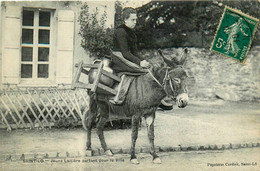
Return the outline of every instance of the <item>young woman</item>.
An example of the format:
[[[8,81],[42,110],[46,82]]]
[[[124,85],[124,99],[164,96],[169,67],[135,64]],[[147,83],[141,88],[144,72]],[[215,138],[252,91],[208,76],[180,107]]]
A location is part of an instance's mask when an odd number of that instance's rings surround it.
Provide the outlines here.
[[[123,18],[124,24],[120,25],[115,31],[114,38],[114,51],[116,52],[120,52],[123,57],[129,61],[134,63],[144,68],[149,68],[150,66],[149,62],[145,60],[144,59],[138,52],[137,47],[137,38],[135,34],[132,29],[136,26],[137,15],[135,9],[128,7],[123,10]],[[113,70],[114,68],[115,72],[119,72],[124,71],[124,67],[123,69],[122,66],[116,65],[114,65]]]

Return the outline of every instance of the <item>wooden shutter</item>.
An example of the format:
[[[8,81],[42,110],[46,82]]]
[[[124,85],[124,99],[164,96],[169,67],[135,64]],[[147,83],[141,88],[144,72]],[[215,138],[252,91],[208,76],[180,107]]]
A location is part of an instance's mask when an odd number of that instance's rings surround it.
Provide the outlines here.
[[[58,31],[57,36],[58,34],[57,41],[57,56],[56,77],[56,83],[59,84],[71,84],[72,82],[73,68],[73,60],[74,40],[74,12],[69,10],[61,10],[59,11],[58,12]]]
[[[2,65],[2,78],[3,83],[16,84],[18,84],[20,79],[20,59],[21,37],[22,27],[21,29],[22,22],[21,24],[22,18],[22,7],[12,6],[6,6],[5,11],[5,15],[2,27],[3,27],[2,44],[3,42]]]

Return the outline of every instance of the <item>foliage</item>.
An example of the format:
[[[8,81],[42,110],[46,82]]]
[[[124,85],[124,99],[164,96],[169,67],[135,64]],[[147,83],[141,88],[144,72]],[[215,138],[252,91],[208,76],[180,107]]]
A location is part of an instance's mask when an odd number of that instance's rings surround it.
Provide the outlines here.
[[[226,5],[230,7],[238,9],[255,17],[258,18],[260,17],[259,9],[260,1],[250,0],[248,1],[191,1],[187,2],[183,1],[153,1],[143,6],[138,9],[138,20],[136,32],[138,38],[141,43],[141,48],[164,48],[171,47],[188,46],[205,47],[205,45],[210,45],[218,25],[223,12]]]
[[[114,22],[115,28],[116,28],[122,24],[123,24],[122,13],[123,10],[122,3],[123,2],[117,1],[115,3],[115,24]]]
[[[100,57],[104,57],[105,55],[110,53],[110,49],[112,48],[113,44],[113,28],[106,28],[106,25],[105,27],[107,16],[106,11],[102,14],[100,19],[98,18],[99,14],[99,10],[97,7],[94,12],[95,13],[90,13],[89,8],[89,7],[86,3],[82,5],[79,17],[80,26],[80,30],[79,33],[82,37],[81,44],[82,47],[90,52],[91,56]]]

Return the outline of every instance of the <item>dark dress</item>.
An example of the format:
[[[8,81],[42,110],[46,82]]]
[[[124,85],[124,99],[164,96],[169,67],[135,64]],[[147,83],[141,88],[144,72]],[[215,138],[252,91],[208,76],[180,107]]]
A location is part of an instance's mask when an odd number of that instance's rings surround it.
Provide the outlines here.
[[[143,71],[142,67],[140,67],[140,63],[143,59],[143,57],[137,53],[137,38],[133,31],[125,25],[124,24],[120,26],[115,30],[114,39],[114,47],[113,51],[117,52],[121,52],[123,57],[125,60],[120,59],[116,57],[112,57],[112,64],[113,62],[112,68],[115,73],[119,76],[123,76],[121,78],[121,85],[118,91],[116,96],[112,99],[109,101],[113,104],[121,104],[125,101],[126,95],[130,86],[141,74],[147,73]],[[137,65],[138,69],[129,67],[129,65],[125,65],[123,61],[130,63],[129,62],[129,61]],[[137,73],[135,76],[131,75],[132,74]]]
[[[115,30],[114,39],[114,49],[112,50],[116,51],[121,52],[124,58],[140,66],[140,62],[145,59],[138,53],[137,46],[137,38],[134,32],[129,28],[125,25],[124,24],[120,26]],[[123,66],[114,65],[113,68],[116,71],[120,70],[124,70],[124,68],[118,68]]]

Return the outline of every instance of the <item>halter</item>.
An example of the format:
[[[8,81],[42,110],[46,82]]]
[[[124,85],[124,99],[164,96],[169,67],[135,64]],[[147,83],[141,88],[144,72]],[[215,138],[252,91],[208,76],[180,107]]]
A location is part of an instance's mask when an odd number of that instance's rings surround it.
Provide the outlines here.
[[[174,91],[173,84],[172,85],[172,80],[169,74],[170,74],[171,70],[170,73],[167,67],[166,72],[165,77],[164,77],[162,85],[165,91],[166,91],[167,82],[169,82],[170,88],[174,96],[176,95],[176,91]]]
[[[167,93],[166,91],[166,87],[168,81],[172,92],[174,95],[174,97],[176,93],[175,92],[172,84],[172,80],[170,76],[169,77],[169,72],[170,74],[171,70],[170,73],[167,67],[166,71],[162,84],[156,79],[158,78],[155,78],[151,71],[148,69],[147,69],[148,71],[156,82],[163,88],[166,93]]]

